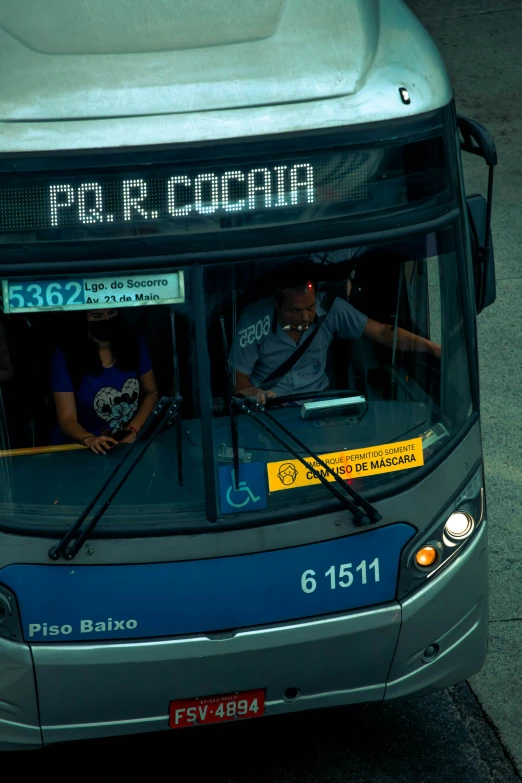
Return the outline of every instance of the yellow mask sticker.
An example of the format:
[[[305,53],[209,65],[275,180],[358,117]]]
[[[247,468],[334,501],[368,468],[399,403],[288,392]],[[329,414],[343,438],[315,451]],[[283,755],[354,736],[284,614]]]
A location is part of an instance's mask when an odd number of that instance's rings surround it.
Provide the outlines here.
[[[410,440],[353,450],[348,450],[320,455],[321,459],[342,479],[353,479],[418,467],[424,464],[422,437]],[[270,492],[319,484],[320,480],[297,459],[267,463],[267,467]],[[331,482],[335,480],[311,456],[304,459]]]

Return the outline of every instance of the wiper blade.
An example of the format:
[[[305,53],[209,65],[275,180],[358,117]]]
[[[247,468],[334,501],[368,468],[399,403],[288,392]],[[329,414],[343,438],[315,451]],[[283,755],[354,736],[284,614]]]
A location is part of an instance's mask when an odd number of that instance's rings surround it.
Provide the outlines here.
[[[48,553],[51,560],[57,560],[62,556],[67,560],[73,559],[100,519],[109,507],[114,498],[150,447],[160,432],[180,417],[179,411],[182,403],[182,398],[178,395],[173,398],[162,398],[157,404],[139,434],[100,489],[89,502],[78,518],[62,538],[56,547],[51,548]],[[127,469],[104,503],[85,527],[81,530],[83,524],[91,512],[107,490],[124,465],[127,465]],[[138,445],[155,426],[156,428],[141,450],[135,454]],[[69,546],[70,542],[77,536],[74,544]]]
[[[376,523],[382,519],[377,510],[363,497],[344,481],[315,453],[268,412],[262,404],[250,398],[233,397],[233,404],[248,416],[282,445],[312,473],[343,505],[352,515],[355,526],[365,526]],[[309,455],[342,488],[343,493],[298,452],[297,447]],[[270,424],[262,419],[267,418]]]

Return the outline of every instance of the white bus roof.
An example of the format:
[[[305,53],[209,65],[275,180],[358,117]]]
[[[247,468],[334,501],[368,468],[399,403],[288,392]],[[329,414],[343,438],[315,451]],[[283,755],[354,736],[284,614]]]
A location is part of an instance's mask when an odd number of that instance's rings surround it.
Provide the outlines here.
[[[448,104],[453,96],[443,61],[430,36],[402,0],[118,0],[5,0],[0,3],[0,152],[28,152],[135,147],[260,136],[339,127],[421,114]],[[412,103],[403,104],[398,88],[406,87]]]

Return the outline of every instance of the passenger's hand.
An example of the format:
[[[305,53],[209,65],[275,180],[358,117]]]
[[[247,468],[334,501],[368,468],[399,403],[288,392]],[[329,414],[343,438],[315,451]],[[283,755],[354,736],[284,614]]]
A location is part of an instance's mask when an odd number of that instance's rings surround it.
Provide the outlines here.
[[[100,454],[104,454],[114,446],[118,445],[117,441],[113,438],[109,436],[102,435],[100,436],[92,436],[89,438],[85,438],[83,442],[93,453]]]
[[[258,402],[264,405],[268,399],[276,398],[274,397],[278,396],[272,391],[266,391],[256,387],[251,386],[245,389],[238,393],[242,396],[253,398]]]

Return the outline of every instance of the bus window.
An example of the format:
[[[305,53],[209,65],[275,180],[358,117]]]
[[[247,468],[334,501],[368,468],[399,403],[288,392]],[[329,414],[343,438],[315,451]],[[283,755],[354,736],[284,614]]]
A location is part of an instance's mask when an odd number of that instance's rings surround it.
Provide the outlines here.
[[[236,405],[239,446],[234,450],[230,417],[226,415],[228,388],[238,399],[259,400],[274,419],[299,438],[308,451],[297,450],[305,459],[316,453],[363,494],[394,481],[411,479],[413,472],[425,469],[434,453],[465,424],[472,411],[467,358],[457,264],[451,230],[406,244],[364,248],[360,252],[322,253],[296,258],[274,258],[228,265],[207,271],[207,295],[213,303],[209,333],[213,381],[215,442],[221,444],[217,467],[224,475],[236,459],[242,476],[267,475],[266,509],[320,498],[325,491],[318,479],[299,462],[285,433],[280,430],[276,439]],[[239,488],[234,487],[229,497],[238,501],[238,513],[255,510],[255,503],[245,503],[241,512]],[[220,480],[222,513],[232,513]],[[231,362],[227,380],[225,349]],[[223,324],[227,346],[218,329]]]
[[[128,306],[45,312],[45,307],[18,314],[14,308],[4,316],[6,339],[12,359],[12,378],[0,385],[2,405],[0,411],[0,464],[4,479],[1,486],[0,504],[5,521],[56,531],[70,526],[108,479],[137,438],[136,455],[142,447],[139,432],[146,425],[159,400],[183,397],[182,427],[166,427],[158,436],[143,434],[143,443],[153,440],[113,500],[100,523],[126,530],[139,522],[145,529],[152,519],[155,524],[173,521],[181,514],[190,513],[192,518],[204,513],[201,472],[190,468],[190,459],[201,465],[200,446],[191,441],[191,434],[199,425],[199,404],[193,350],[193,319],[188,290],[184,303]],[[180,452],[189,460],[185,473],[177,463]]]

